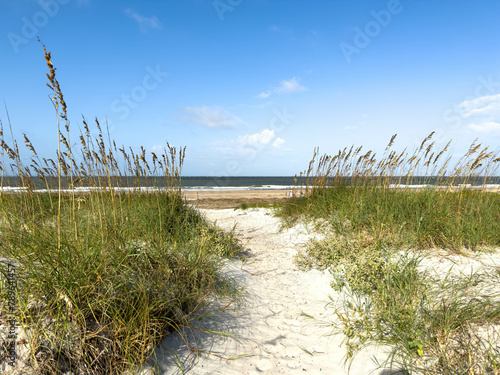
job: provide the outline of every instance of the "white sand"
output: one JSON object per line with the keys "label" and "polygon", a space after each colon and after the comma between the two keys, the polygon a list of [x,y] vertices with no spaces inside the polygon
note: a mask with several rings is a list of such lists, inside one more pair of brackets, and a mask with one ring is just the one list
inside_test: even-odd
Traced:
{"label": "white sand", "polygon": [[[227,267],[227,272],[236,277],[245,289],[241,303],[231,305],[211,321],[206,319],[204,323],[213,329],[226,332],[234,337],[208,335],[198,332],[189,335],[188,344],[210,354],[196,353],[190,350],[177,333],[166,338],[157,350],[159,373],[166,374],[182,373],[174,364],[176,358],[188,374],[301,374],[306,373],[321,374],[347,374],[347,367],[342,366],[346,348],[340,347],[342,336],[327,336],[332,332],[327,321],[333,319],[332,311],[326,307],[330,296],[335,299],[336,295],[330,285],[331,277],[328,273],[315,270],[299,271],[292,260],[300,246],[313,236],[303,225],[280,232],[280,221],[271,215],[269,209],[238,210],[226,209],[222,210],[200,210],[211,220],[216,221],[220,228],[230,231],[236,223],[236,231],[240,239],[246,242],[247,263],[231,262]],[[387,370],[378,370],[370,357],[376,352],[372,349],[356,356],[351,368],[350,374],[392,374]],[[308,314],[323,323],[304,317],[302,313]]]}

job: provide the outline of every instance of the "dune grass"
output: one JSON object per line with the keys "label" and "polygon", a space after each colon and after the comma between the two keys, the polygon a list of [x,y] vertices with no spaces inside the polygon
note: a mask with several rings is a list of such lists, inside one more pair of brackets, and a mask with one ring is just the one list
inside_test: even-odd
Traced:
{"label": "dune grass", "polygon": [[[399,246],[405,244],[414,247],[425,248],[437,246],[459,251],[462,248],[474,249],[491,246],[500,246],[500,194],[487,192],[483,189],[470,190],[464,187],[473,182],[479,182],[484,186],[495,176],[500,160],[497,152],[474,142],[467,153],[454,166],[450,167],[451,156],[447,152],[450,142],[444,149],[433,151],[432,133],[423,141],[421,146],[410,155],[405,149],[399,153],[391,150],[395,136],[391,140],[380,160],[370,151],[363,154],[361,147],[342,150],[333,157],[324,154],[315,165],[319,153],[316,149],[308,170],[300,176],[300,183],[305,183],[307,195],[290,199],[278,213],[287,221],[292,222],[302,215],[329,220],[337,232],[341,232],[345,221],[355,232],[364,232],[376,242],[383,239],[386,244]],[[417,180],[422,187],[414,190],[410,185]]]}
{"label": "dune grass", "polygon": [[489,193],[473,190],[446,191],[442,189],[429,187],[421,190],[380,188],[372,185],[356,186],[342,185],[315,191],[309,198],[297,198],[283,207],[281,214],[289,220],[297,219],[300,215],[305,213],[311,217],[327,219],[337,233],[341,233],[346,222],[353,231],[363,232],[376,243],[382,241],[389,246],[398,246],[407,245],[420,248],[440,247],[458,251],[465,248],[474,250],[490,246],[500,246],[500,201],[498,193]]}
{"label": "dune grass", "polygon": [[[346,360],[352,360],[357,352],[372,344],[385,345],[391,349],[388,361],[382,364],[411,373],[446,374],[483,374],[500,372],[500,301],[500,290],[490,291],[499,282],[500,268],[496,267],[496,274],[487,280],[478,274],[436,278],[418,267],[424,257],[432,254],[432,249],[440,248],[456,254],[491,250],[500,247],[500,194],[483,188],[495,174],[500,160],[497,153],[474,142],[467,153],[451,168],[451,157],[447,152],[450,144],[435,152],[431,133],[413,153],[393,151],[394,135],[379,161],[371,151],[363,153],[361,147],[341,150],[335,157],[327,155],[319,157],[317,148],[308,170],[300,175],[298,183],[306,186],[306,196],[289,199],[277,212],[287,226],[301,219],[314,220],[325,233],[325,238],[311,242],[297,257],[297,263],[304,268],[313,267],[330,270],[333,276],[332,287],[339,293],[339,298],[331,302],[335,319],[330,323],[335,332],[345,334]],[[479,189],[465,188],[478,181],[484,186]],[[416,182],[422,186],[415,189],[410,186]]]}
{"label": "dune grass", "polygon": [[242,203],[233,209],[236,210],[243,210],[259,208],[271,208],[275,209],[281,205],[276,203],[271,204],[267,203]]}
{"label": "dune grass", "polygon": [[[117,145],[105,134],[96,118],[94,131],[83,118],[83,131],[76,135],[76,144],[70,131],[66,104],[48,51],[44,47],[45,57],[49,70],[48,81],[57,121],[58,152],[55,159],[41,158],[26,134],[23,142],[32,155],[29,165],[24,164],[16,140],[6,141],[3,122],[0,135],[2,172],[0,196],[0,255],[3,259],[1,264],[0,303],[3,311],[7,311],[9,295],[5,280],[7,264],[15,267],[17,288],[15,299],[16,309],[14,315],[2,315],[0,323],[6,324],[8,318],[14,318],[26,334],[28,358],[18,358],[16,365],[33,373],[50,374],[71,372],[75,374],[118,374],[145,361],[162,338],[182,327],[190,326],[209,296],[235,294],[235,286],[223,278],[220,271],[224,258],[237,253],[239,248],[232,234],[224,234],[210,224],[182,200],[180,192],[181,171],[186,149],[177,149],[167,144],[162,155],[147,154],[144,148],[138,153]],[[0,347],[0,364],[8,360],[7,347],[9,343],[4,337]],[[13,181],[20,189],[8,189]]]}

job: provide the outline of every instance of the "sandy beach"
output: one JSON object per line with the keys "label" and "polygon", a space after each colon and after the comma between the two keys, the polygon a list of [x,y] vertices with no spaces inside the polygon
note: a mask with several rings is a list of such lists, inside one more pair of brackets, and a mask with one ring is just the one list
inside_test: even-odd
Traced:
{"label": "sandy beach", "polygon": [[[290,195],[290,190],[269,190],[259,189],[257,190],[183,190],[182,195],[188,202],[198,208],[207,209],[218,209],[233,208],[243,203],[250,204],[262,203],[269,204],[277,203],[285,201]],[[466,189],[476,190],[480,190],[484,192],[499,193],[500,189],[497,185],[493,185],[486,187],[474,188],[466,187]],[[421,191],[422,187],[415,185],[415,186],[407,187],[416,192]],[[455,192],[460,189],[458,187],[445,189],[449,192]],[[296,190],[292,193],[296,195],[300,194],[300,191]],[[405,188],[405,186],[393,186],[393,188]]]}
{"label": "sandy beach", "polygon": [[243,203],[250,204],[262,203],[269,204],[277,203],[286,200],[289,196],[291,190],[201,190],[197,191],[187,190],[182,190],[183,197],[191,204],[198,208],[209,209],[216,209],[233,208]]}

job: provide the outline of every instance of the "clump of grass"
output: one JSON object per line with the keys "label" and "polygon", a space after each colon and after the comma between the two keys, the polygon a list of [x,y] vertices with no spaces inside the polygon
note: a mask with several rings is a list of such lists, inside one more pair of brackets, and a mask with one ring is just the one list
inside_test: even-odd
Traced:
{"label": "clump of grass", "polygon": [[[301,218],[321,221],[326,237],[312,242],[295,258],[300,267],[329,269],[333,276],[332,286],[340,295],[339,301],[333,301],[335,320],[332,324],[336,332],[345,334],[346,358],[350,359],[365,346],[375,343],[389,346],[392,351],[387,362],[409,372],[453,374],[471,374],[494,373],[500,371],[500,350],[497,345],[499,337],[492,334],[500,323],[500,305],[496,296],[477,297],[477,286],[483,281],[476,275],[436,280],[417,268],[421,259],[414,251],[438,247],[457,253],[465,249],[476,250],[500,247],[500,194],[483,188],[493,180],[500,160],[498,153],[475,142],[454,167],[450,167],[449,142],[442,150],[435,150],[431,133],[413,153],[392,151],[396,135],[392,137],[382,157],[378,160],[372,151],[363,152],[361,147],[341,150],[335,156],[323,155],[316,148],[308,170],[300,174],[298,184],[307,186],[305,196],[288,199],[277,212],[286,224],[291,225]],[[482,188],[469,189],[471,183]],[[422,185],[415,189],[412,184]]]}
{"label": "clump of grass", "polygon": [[349,286],[356,293],[370,293],[376,285],[378,280],[383,276],[387,266],[387,260],[390,255],[383,244],[379,243],[374,247],[370,238],[357,235],[352,236],[344,234],[340,236],[331,234],[321,240],[312,240],[305,249],[297,255],[295,260],[300,269],[305,269],[316,268],[321,270],[325,269],[329,269],[336,277],[331,286],[337,291],[341,291],[345,286]]}
{"label": "clump of grass", "polygon": [[[168,144],[161,155],[119,147],[104,133],[99,121],[94,121],[97,135],[93,136],[87,121],[83,118],[83,128],[75,147],[67,116],[67,107],[48,51],[44,47],[45,57],[49,69],[48,80],[57,120],[58,151],[55,160],[40,157],[28,136],[24,134],[24,143],[32,155],[28,166],[23,163],[17,142],[13,138],[11,145],[5,140],[3,124],[0,133],[2,160],[2,174],[0,196],[0,255],[16,266],[18,273],[17,312],[14,317],[24,330],[30,354],[26,361],[17,365],[35,373],[118,374],[145,361],[162,338],[184,326],[190,326],[209,295],[234,292],[234,287],[220,275],[222,259],[238,252],[237,240],[231,235],[222,234],[182,200],[180,192],[182,166],[186,149],[177,149]],[[5,283],[0,283],[0,304],[5,308],[7,301]],[[9,182],[16,186],[17,193],[8,193]],[[0,353],[0,362],[8,360]]]}
{"label": "clump of grass", "polygon": [[456,278],[446,277],[442,280],[433,279],[428,274],[417,269],[421,258],[405,254],[395,260],[386,262],[381,277],[371,279],[374,285],[367,294],[359,293],[359,287],[362,283],[354,279],[344,284],[343,297],[338,301],[332,301],[336,318],[332,325],[335,331],[345,334],[346,360],[352,360],[357,352],[370,344],[385,345],[392,348],[390,355],[381,366],[397,366],[411,373],[416,372],[426,374],[478,374],[495,373],[500,370],[500,349],[496,344],[500,338],[493,333],[500,322],[500,304],[489,297],[477,297],[478,286],[481,282],[477,274]]}
{"label": "clump of grass", "polygon": [[346,362],[354,360],[356,354],[369,345],[382,345],[389,348],[390,356],[379,366],[403,369],[409,373],[438,374],[478,374],[493,373],[500,370],[500,349],[497,344],[500,339],[500,291],[493,295],[482,291],[495,285],[479,274],[452,276],[451,272],[439,279],[419,267],[424,256],[410,249],[389,250],[382,242],[371,246],[372,239],[350,231],[349,225],[344,223],[344,231],[342,236],[330,234],[320,240],[314,240],[295,260],[304,268],[313,267],[330,270],[333,276],[332,287],[339,293],[339,297],[330,301],[335,319],[328,323],[336,334],[344,334],[344,345],[346,349]]}
{"label": "clump of grass", "polygon": [[276,208],[277,206],[276,204],[260,203],[252,203],[248,204],[246,203],[242,203],[238,205],[234,210],[239,210],[237,209],[243,210],[259,208]]}
{"label": "clump of grass", "polygon": [[[488,151],[488,147],[473,143],[468,151],[453,168],[449,167],[451,156],[445,158],[448,145],[442,150],[433,151],[433,143],[426,145],[432,138],[432,133],[411,156],[405,151],[397,153],[391,149],[395,136],[391,140],[382,159],[377,160],[373,152],[361,153],[361,147],[341,150],[335,157],[324,155],[318,159],[317,149],[304,178],[308,193],[303,197],[289,199],[278,212],[290,225],[302,215],[333,221],[339,217],[350,222],[354,231],[366,232],[377,241],[384,239],[390,245],[399,246],[407,244],[413,247],[426,248],[436,246],[459,251],[463,248],[474,249],[491,246],[500,246],[500,195],[479,189],[467,189],[462,187],[472,182],[485,186],[496,173],[500,159],[497,153]],[[415,181],[423,185],[419,190],[410,187]]]}
{"label": "clump of grass", "polygon": [[339,218],[348,221],[354,231],[367,233],[376,242],[383,240],[389,245],[396,247],[406,245],[421,248],[440,247],[458,251],[464,248],[476,249],[500,245],[500,196],[495,193],[490,193],[473,190],[445,192],[435,187],[418,191],[399,189],[382,189],[369,186],[343,186],[317,191],[313,197],[298,198],[282,207],[280,214],[289,220],[294,220],[304,213],[312,217],[327,219],[333,226],[336,233],[342,234],[337,223]]}

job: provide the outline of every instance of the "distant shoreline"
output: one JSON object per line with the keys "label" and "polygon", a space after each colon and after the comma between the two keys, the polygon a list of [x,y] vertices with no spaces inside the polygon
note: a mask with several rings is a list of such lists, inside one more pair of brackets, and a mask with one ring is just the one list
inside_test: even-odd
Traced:
{"label": "distant shoreline", "polygon": [[[181,188],[181,192],[189,192],[189,196],[196,193],[205,196],[210,195],[214,195],[236,194],[233,192],[240,192],[247,197],[252,191],[251,195],[265,196],[270,194],[274,197],[281,195],[284,191],[287,196],[290,190],[297,191],[305,190],[307,186],[279,185],[268,185],[264,186],[186,186]],[[489,192],[500,192],[500,184],[486,184],[482,185],[462,184],[447,186],[443,186],[428,184],[415,185],[393,184],[386,186],[391,189],[403,189],[420,190],[428,188],[433,188],[451,191],[457,191],[461,189],[479,190]],[[113,187],[114,191],[119,193],[136,192],[150,192],[165,191],[169,190],[173,191],[179,188],[175,186],[168,188],[164,187],[142,186],[140,187]],[[107,187],[97,188],[99,187],[75,187],[74,189],[66,188],[62,188],[61,192],[65,194],[74,192],[78,194],[83,194],[95,191],[101,191],[112,190]],[[0,193],[21,193],[29,191],[27,187],[7,186],[0,186]],[[35,189],[34,192],[41,193],[47,193],[49,190],[43,188],[39,189]],[[59,189],[53,188],[49,192],[57,193]],[[309,185],[309,190],[314,186]]]}
{"label": "distant shoreline", "polygon": [[[108,179],[96,180],[96,176],[75,180],[75,192],[84,193],[94,189],[94,186],[111,184],[116,190],[121,192],[138,191],[145,192],[163,190],[172,186],[178,188],[177,184],[180,183],[183,191],[206,191],[249,190],[277,190],[296,189],[305,188],[306,183],[310,185],[316,177],[297,176],[241,176],[237,177],[223,176],[216,177],[200,176],[183,176],[178,180],[157,176],[150,176],[137,178],[133,176],[112,176]],[[438,186],[447,182],[446,178],[415,176],[408,178],[404,176],[393,176],[382,179],[384,183],[391,187],[421,188],[425,187]],[[465,184],[469,187],[478,186],[492,188],[500,188],[500,176],[490,176],[486,178],[475,176],[470,178],[458,177],[453,179],[453,185]],[[29,179],[32,186],[40,193],[47,193],[47,185],[52,192],[59,187],[59,181],[54,177],[49,177],[46,181],[34,176]],[[22,183],[18,177],[4,176],[0,185],[0,192],[23,192]],[[72,181],[66,177],[62,177],[61,184],[62,193],[72,193],[70,188]],[[379,177],[373,176],[364,182],[381,182]],[[349,184],[352,177],[346,176],[341,178],[344,183]]]}

